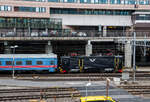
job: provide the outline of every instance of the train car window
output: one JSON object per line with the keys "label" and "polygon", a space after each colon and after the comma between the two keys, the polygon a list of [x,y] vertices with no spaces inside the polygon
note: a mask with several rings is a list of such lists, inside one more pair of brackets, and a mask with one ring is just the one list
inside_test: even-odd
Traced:
{"label": "train car window", "polygon": [[37,61],[36,64],[38,65],[42,65],[44,63],[41,61]]}
{"label": "train car window", "polygon": [[54,65],[54,61],[52,61],[54,60],[50,61],[50,65]]}
{"label": "train car window", "polygon": [[26,61],[26,65],[32,65],[32,61],[28,61],[30,60]]}
{"label": "train car window", "polygon": [[16,65],[22,65],[22,61],[16,61]]}
{"label": "train car window", "polygon": [[6,61],[6,65],[12,65],[12,61]]}
{"label": "train car window", "polygon": [[0,60],[0,65],[2,65],[2,62]]}

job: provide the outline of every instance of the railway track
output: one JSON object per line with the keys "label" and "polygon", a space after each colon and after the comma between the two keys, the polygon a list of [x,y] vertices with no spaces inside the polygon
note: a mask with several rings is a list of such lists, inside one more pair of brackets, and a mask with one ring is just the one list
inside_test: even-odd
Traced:
{"label": "railway track", "polygon": [[37,99],[41,99],[56,98],[63,98],[76,97],[80,97],[80,93],[75,89],[71,88],[32,88],[32,89],[30,88],[28,89],[1,89],[0,92],[1,96],[0,97],[0,101],[5,101],[18,100],[22,100]]}
{"label": "railway track", "polygon": [[139,85],[128,85],[126,86],[118,86],[119,88],[123,88],[124,89],[130,93],[134,95],[150,95],[150,86],[146,85],[141,85],[143,86]]}
{"label": "railway track", "polygon": [[[116,77],[120,77],[120,78],[122,77],[122,73],[77,73],[61,74],[52,73],[50,74],[16,74],[15,73],[16,79],[21,80],[26,80],[41,81],[85,81],[89,80],[96,81],[101,81],[106,80],[106,78],[114,79],[112,78]],[[150,72],[146,72],[142,73],[143,72],[137,72],[136,75],[136,80],[139,81],[141,80],[150,81]],[[0,77],[3,78],[10,78],[13,76],[9,74],[7,74],[9,75],[5,74],[0,74]],[[134,78],[133,77],[133,73],[130,72],[129,75],[130,75],[130,79]]]}
{"label": "railway track", "polygon": [[[35,76],[48,77],[104,77],[102,76],[107,77],[118,77],[122,76],[122,73],[76,73],[62,74],[51,73],[49,74],[15,74],[16,76],[21,77],[31,77]],[[136,76],[138,77],[147,76],[145,77],[150,77],[150,72],[136,72]],[[13,75],[9,74],[0,74],[0,77],[10,77]],[[129,72],[130,76],[131,76],[134,74],[131,72]]]}

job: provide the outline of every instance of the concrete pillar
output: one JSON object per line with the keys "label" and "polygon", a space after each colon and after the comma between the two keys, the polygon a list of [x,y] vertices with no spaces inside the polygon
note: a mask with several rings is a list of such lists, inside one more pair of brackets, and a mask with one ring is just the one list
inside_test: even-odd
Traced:
{"label": "concrete pillar", "polygon": [[16,34],[16,27],[12,30],[14,30],[14,34]]}
{"label": "concrete pillar", "polygon": [[103,37],[106,37],[107,35],[107,26],[103,26]]}
{"label": "concrete pillar", "polygon": [[85,51],[86,49],[85,53],[86,51],[86,56],[90,56],[92,53],[92,46],[91,41],[88,41],[87,46],[86,44],[86,48]]}
{"label": "concrete pillar", "polygon": [[53,51],[52,50],[52,46],[50,41],[48,41],[48,43],[45,47],[45,53],[48,54],[52,53]]}
{"label": "concrete pillar", "polygon": [[31,36],[31,32],[30,21],[28,21],[28,36]]}
{"label": "concrete pillar", "polygon": [[6,41],[4,41],[4,54],[11,54],[11,49],[9,45],[8,47],[8,42]]}
{"label": "concrete pillar", "polygon": [[77,0],[77,3],[80,3],[80,0]]}
{"label": "concrete pillar", "polygon": [[45,31],[48,35],[48,28],[46,28]]}
{"label": "concrete pillar", "polygon": [[130,43],[130,41],[127,41],[126,45],[125,43],[125,67],[129,68],[132,67],[132,47]]}

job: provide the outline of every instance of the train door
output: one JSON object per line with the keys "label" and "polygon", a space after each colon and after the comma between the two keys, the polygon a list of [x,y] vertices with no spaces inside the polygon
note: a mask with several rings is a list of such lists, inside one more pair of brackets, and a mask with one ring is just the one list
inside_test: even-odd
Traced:
{"label": "train door", "polygon": [[61,65],[59,65],[59,68],[60,72],[69,72],[70,68],[69,70],[70,66],[70,57],[65,57],[67,56],[61,58]]}
{"label": "train door", "polygon": [[84,58],[82,57],[78,59],[78,65],[80,72],[84,72]]}
{"label": "train door", "polygon": [[70,60],[70,72],[80,72],[80,65],[81,63],[79,57],[71,57]]}
{"label": "train door", "polygon": [[121,56],[115,56],[114,59],[114,64],[115,72],[122,72],[123,70],[124,65],[123,64],[123,57]]}

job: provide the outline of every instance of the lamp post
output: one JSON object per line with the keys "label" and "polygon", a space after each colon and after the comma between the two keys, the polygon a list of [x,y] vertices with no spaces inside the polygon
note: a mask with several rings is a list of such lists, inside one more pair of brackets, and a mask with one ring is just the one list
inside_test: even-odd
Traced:
{"label": "lamp post", "polygon": [[86,85],[86,102],[87,102],[87,96],[88,94],[87,87],[91,85],[91,82],[88,82]]}
{"label": "lamp post", "polygon": [[109,95],[109,87],[110,79],[108,77],[106,80],[106,97],[110,96]]}
{"label": "lamp post", "polygon": [[17,49],[18,45],[13,45],[15,46],[10,46],[11,49],[13,49],[13,60],[12,67],[13,71],[12,76],[13,80],[15,77],[15,71],[14,67],[15,63],[14,59],[15,49],[16,47]]}
{"label": "lamp post", "polygon": [[133,82],[135,82],[135,78],[136,70],[136,60],[135,62],[136,58],[136,33],[134,31],[133,35],[134,33],[133,37],[134,35],[133,40]]}

